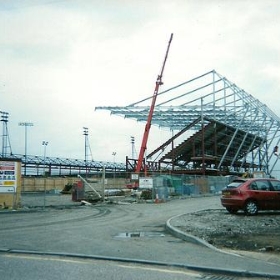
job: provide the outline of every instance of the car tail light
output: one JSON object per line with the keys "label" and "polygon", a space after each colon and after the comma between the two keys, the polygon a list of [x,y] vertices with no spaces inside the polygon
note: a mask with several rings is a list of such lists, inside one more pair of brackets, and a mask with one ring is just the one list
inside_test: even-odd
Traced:
{"label": "car tail light", "polygon": [[222,191],[222,195],[226,196],[239,195],[241,194],[241,191],[237,189],[227,189]]}

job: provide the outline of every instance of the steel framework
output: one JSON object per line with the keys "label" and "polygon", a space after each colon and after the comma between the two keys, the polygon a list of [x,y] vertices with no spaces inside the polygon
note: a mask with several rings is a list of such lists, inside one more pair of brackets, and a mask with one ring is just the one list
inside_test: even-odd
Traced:
{"label": "steel framework", "polygon": [[[220,171],[237,172],[262,171],[271,176],[279,157],[273,154],[273,148],[280,143],[280,118],[264,104],[217,72],[213,70],[159,93],[151,124],[171,130],[177,134],[146,157],[151,158],[164,150],[164,155],[158,160],[160,168],[168,168],[194,171],[199,167],[204,171],[210,168]],[[112,114],[134,119],[140,122],[146,122],[149,110],[150,96],[142,100],[124,107],[110,106],[96,107],[95,110],[109,110]],[[185,141],[175,145],[175,140],[181,140]]]}
{"label": "steel framework", "polygon": [[27,168],[27,175],[34,176],[41,176],[46,171],[48,175],[67,176],[71,175],[84,174],[90,174],[102,171],[103,167],[105,168],[107,172],[125,172],[126,168],[124,163],[116,163],[101,161],[86,161],[79,159],[75,159],[52,157],[37,156],[27,155],[27,156],[15,154],[4,157],[0,153],[0,160],[6,160],[4,159],[15,160],[21,160],[23,169]]}

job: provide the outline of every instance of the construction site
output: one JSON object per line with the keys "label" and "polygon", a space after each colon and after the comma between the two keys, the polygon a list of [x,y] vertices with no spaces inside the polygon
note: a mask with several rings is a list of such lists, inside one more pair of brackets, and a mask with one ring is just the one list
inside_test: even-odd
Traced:
{"label": "construction site", "polygon": [[[268,175],[272,175],[278,160],[276,148],[280,139],[280,118],[266,106],[223,76],[213,70],[198,77],[193,78],[186,82],[159,93],[158,102],[154,109],[152,124],[172,130],[175,135],[163,143],[159,144],[157,148],[146,156],[146,162],[140,167],[143,173],[145,165],[148,172],[160,171],[165,172],[207,175],[242,175],[260,171]],[[125,107],[100,107],[96,109],[109,110],[112,114],[134,119],[139,122],[145,121],[150,107],[142,105],[149,100],[146,99]],[[133,171],[137,165],[137,160],[127,158],[126,165],[127,170]],[[168,95],[173,97],[168,100]]]}
{"label": "construction site", "polygon": [[[2,111],[3,135],[1,160],[12,160],[21,161],[22,175],[27,175],[28,170],[36,170],[34,176],[74,176],[81,175],[98,181],[107,178],[110,182],[111,188],[125,188],[135,189],[141,186],[140,178],[154,178],[153,184],[159,187],[166,187],[176,189],[186,187],[183,192],[189,193],[202,193],[219,190],[228,182],[228,178],[236,176],[249,177],[277,177],[278,147],[280,140],[280,119],[272,110],[224,76],[213,70],[209,71],[163,91],[160,90],[164,70],[173,36],[171,34],[161,71],[156,81],[153,95],[126,106],[110,106],[96,107],[95,110],[108,110],[112,116],[117,116],[145,123],[145,127],[141,147],[137,158],[131,158],[127,156],[123,163],[107,162],[88,160],[85,153],[85,160],[77,159],[67,159],[21,155],[16,155],[7,152],[9,146],[7,125],[8,117]],[[148,154],[146,154],[151,125],[170,130],[173,136],[163,143],[158,143],[157,148]],[[87,149],[87,134],[85,133],[85,145]],[[27,188],[27,179],[21,184]],[[31,190],[37,190],[35,185]]]}
{"label": "construction site", "polygon": [[[271,177],[278,159],[278,146],[280,139],[280,118],[264,104],[225,77],[213,70],[190,79],[159,93],[159,88],[163,84],[162,78],[173,34],[171,35],[162,68],[157,80],[153,95],[149,97],[124,107],[96,107],[96,110],[109,110],[111,115],[116,115],[139,122],[146,122],[141,148],[137,159],[126,158],[126,171],[145,174],[158,171],[184,174],[209,175],[224,175],[249,176],[256,172],[262,173]],[[151,124],[172,131],[173,136],[164,143],[160,143],[156,149],[147,155],[145,155]]]}

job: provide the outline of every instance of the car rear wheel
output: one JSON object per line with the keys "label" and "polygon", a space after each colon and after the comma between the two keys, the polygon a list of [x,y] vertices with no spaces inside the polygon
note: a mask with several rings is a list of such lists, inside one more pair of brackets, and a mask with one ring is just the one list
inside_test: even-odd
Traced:
{"label": "car rear wheel", "polygon": [[245,206],[245,209],[244,210],[247,215],[256,215],[258,212],[258,207],[256,202],[254,201],[248,201]]}
{"label": "car rear wheel", "polygon": [[226,210],[231,214],[235,214],[239,211],[238,210],[230,207],[226,207]]}

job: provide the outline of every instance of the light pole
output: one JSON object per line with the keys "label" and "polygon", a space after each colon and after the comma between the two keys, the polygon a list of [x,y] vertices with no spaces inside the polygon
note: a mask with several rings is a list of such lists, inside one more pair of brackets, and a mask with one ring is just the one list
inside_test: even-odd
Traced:
{"label": "light pole", "polygon": [[133,136],[131,136],[131,140],[132,150],[132,159],[134,159],[134,154],[135,146],[134,148],[135,141],[135,137]]}
{"label": "light pole", "polygon": [[46,164],[45,165],[46,161],[46,150],[48,143],[47,141],[42,141],[42,145],[44,146],[44,170],[43,168],[44,172],[43,174],[44,176],[44,208],[45,210],[46,200],[46,174],[45,170]]}
{"label": "light pole", "polygon": [[114,181],[113,179],[114,182],[114,186],[115,184],[115,172],[116,174],[115,160],[116,152],[114,152],[116,151],[112,152],[112,154],[114,158],[114,170],[113,177]]}
{"label": "light pole", "polygon": [[112,154],[114,158],[114,162],[115,164],[115,160],[116,152],[112,152]]}
{"label": "light pole", "polygon": [[25,163],[24,174],[26,177],[26,172],[27,156],[27,127],[33,126],[34,124],[30,122],[21,122],[20,121],[19,126],[24,126],[25,128],[25,155],[24,153]]}
{"label": "light pole", "polygon": [[87,127],[83,127],[84,131],[83,132],[84,137],[85,135],[84,150],[84,155],[85,159],[84,160],[86,164],[87,160],[87,141],[88,133],[88,129]]}
{"label": "light pole", "polygon": [[46,155],[46,150],[48,143],[47,141],[42,141],[42,145],[44,146],[44,177],[45,175],[45,169]]}

